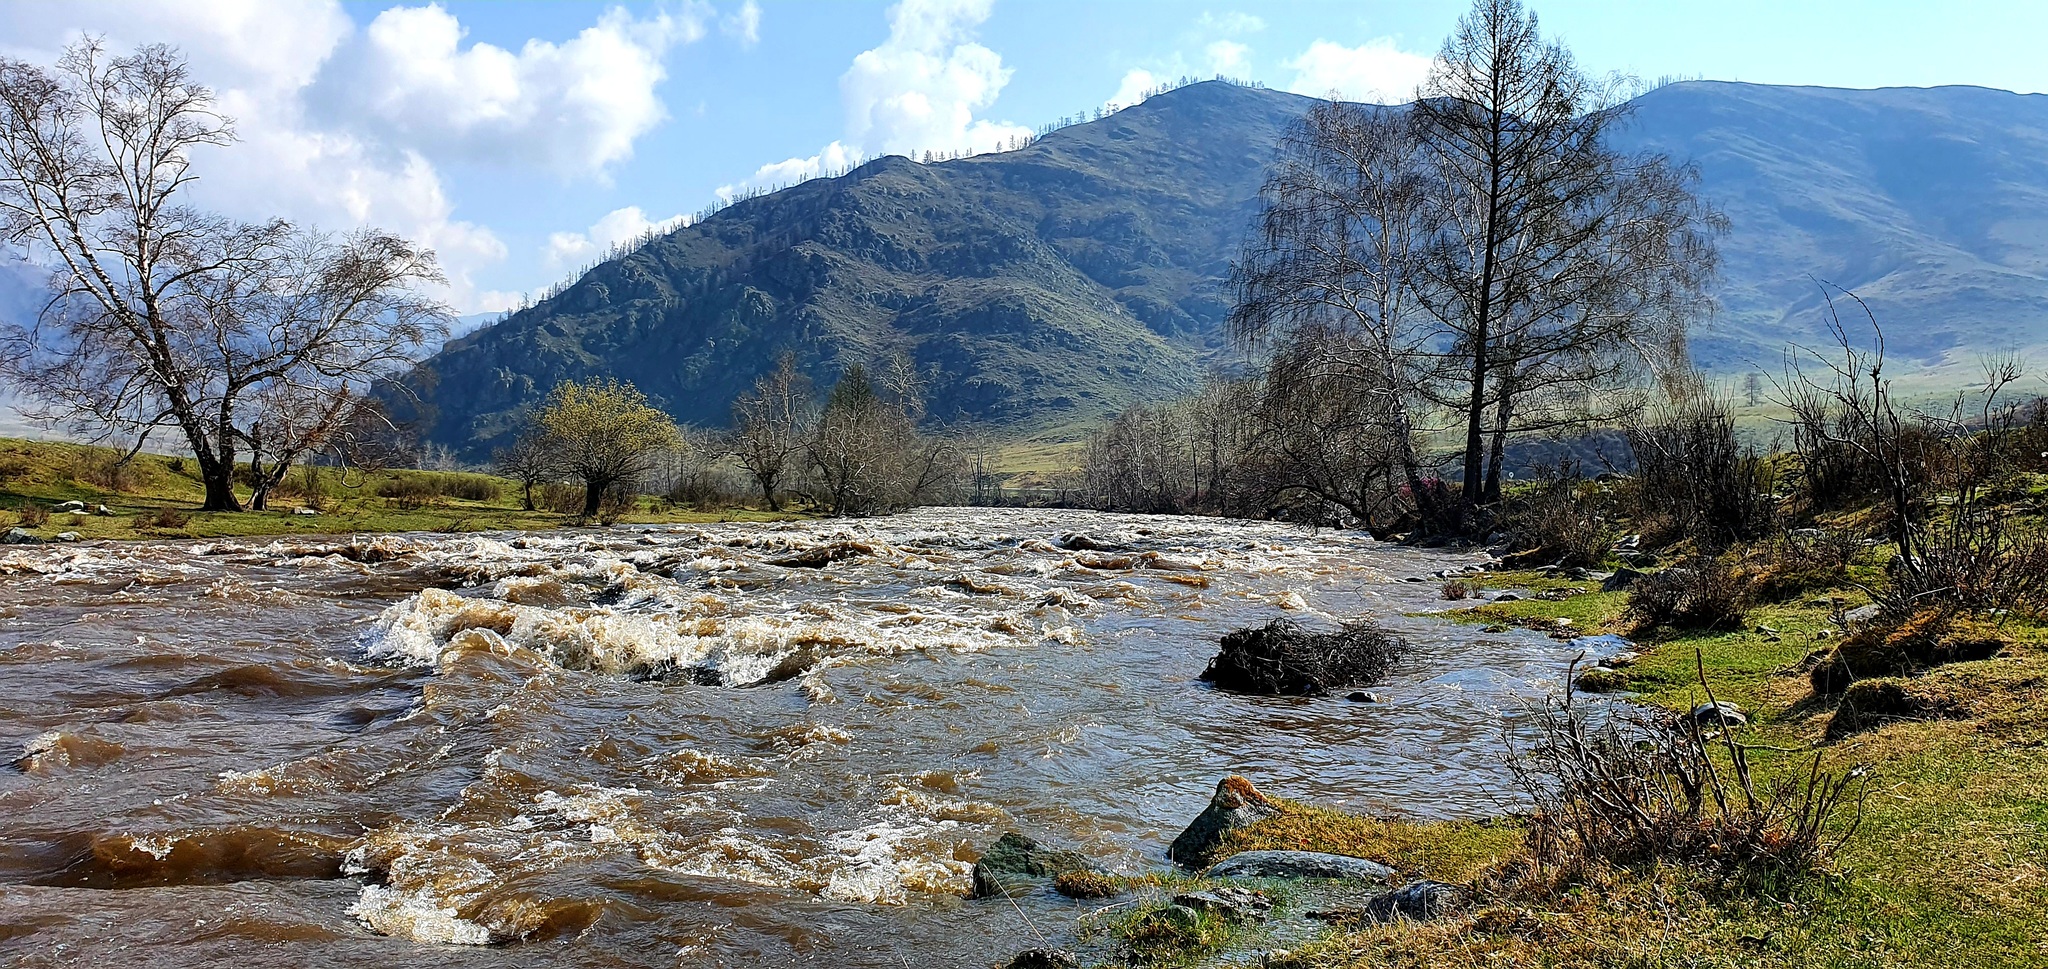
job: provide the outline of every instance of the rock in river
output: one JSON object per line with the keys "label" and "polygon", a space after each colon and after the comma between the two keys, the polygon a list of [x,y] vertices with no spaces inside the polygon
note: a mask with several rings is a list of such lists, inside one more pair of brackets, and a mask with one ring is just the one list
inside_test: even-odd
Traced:
{"label": "rock in river", "polygon": [[1393,870],[1382,864],[1361,858],[1308,851],[1274,850],[1259,850],[1236,854],[1209,868],[1206,874],[1212,877],[1267,878],[1309,878],[1372,881],[1385,881],[1393,875]]}
{"label": "rock in river", "polygon": [[1201,912],[1211,912],[1231,919],[1246,920],[1261,918],[1272,908],[1272,900],[1264,893],[1234,886],[1225,886],[1219,888],[1180,894],[1173,897],[1173,904]]}
{"label": "rock in river", "polygon": [[1007,965],[1005,969],[1081,969],[1081,964],[1077,957],[1071,953],[1061,950],[1039,949],[1029,949],[1020,953]]}
{"label": "rock in river", "polygon": [[1087,869],[1091,866],[1085,857],[1074,851],[1048,849],[1029,837],[1011,831],[1000,837],[973,867],[973,898],[988,898],[1026,894],[1044,881],[1068,872]]}
{"label": "rock in river", "polygon": [[1168,851],[1168,859],[1191,868],[1206,867],[1211,853],[1226,833],[1275,816],[1280,812],[1279,806],[1257,790],[1250,781],[1240,775],[1230,775],[1220,781],[1211,802],[1174,841]]}

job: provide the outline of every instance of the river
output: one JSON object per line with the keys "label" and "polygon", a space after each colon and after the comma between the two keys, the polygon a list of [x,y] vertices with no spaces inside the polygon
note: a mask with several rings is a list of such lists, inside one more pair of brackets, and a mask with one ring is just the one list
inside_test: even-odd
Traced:
{"label": "river", "polygon": [[[0,961],[23,966],[685,966],[985,966],[1035,942],[1023,920],[1059,943],[1090,905],[1047,896],[1010,904],[963,899],[978,848],[1014,829],[1131,872],[1164,865],[1164,844],[1203,807],[1220,775],[1241,771],[1269,791],[1360,811],[1429,818],[1494,814],[1511,805],[1501,733],[1559,681],[1573,649],[1528,632],[1488,634],[1413,614],[1439,608],[1438,583],[1401,580],[1478,561],[1479,555],[1384,546],[1360,534],[1225,520],[1022,510],[930,509],[884,519],[493,534],[228,540],[29,547],[0,553],[0,752],[17,760],[0,774]],[[1313,623],[1372,614],[1419,646],[1376,691],[1383,701],[1256,699],[1219,693],[1196,681],[1222,633],[1284,615]]]}

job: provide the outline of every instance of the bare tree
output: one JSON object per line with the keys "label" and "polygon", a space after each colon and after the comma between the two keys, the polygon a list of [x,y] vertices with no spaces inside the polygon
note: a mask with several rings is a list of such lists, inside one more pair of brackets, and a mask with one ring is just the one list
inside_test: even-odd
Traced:
{"label": "bare tree", "polygon": [[878,389],[864,366],[856,365],[846,370],[829,396],[805,449],[826,506],[839,515],[872,515],[911,506],[937,497],[956,472],[956,449],[945,438],[919,433],[913,415],[922,411],[921,401],[912,395],[916,385],[903,383],[900,368],[888,373],[889,385]]}
{"label": "bare tree", "polygon": [[1477,0],[1442,48],[1413,112],[1419,146],[1430,169],[1437,212],[1426,304],[1455,337],[1463,377],[1441,400],[1464,410],[1463,484],[1467,501],[1497,500],[1506,441],[1513,434],[1554,430],[1619,416],[1641,401],[1608,393],[1640,381],[1643,371],[1682,355],[1685,326],[1705,305],[1704,289],[1716,266],[1713,239],[1723,220],[1691,192],[1697,174],[1659,154],[1625,155],[1606,145],[1607,133],[1626,118],[1627,106],[1585,77],[1565,47],[1546,40],[1518,0]]}
{"label": "bare tree", "polygon": [[535,510],[533,491],[535,486],[553,479],[560,471],[560,465],[548,442],[533,428],[529,428],[518,436],[510,447],[499,449],[493,453],[493,466],[498,473],[519,482],[522,489],[522,509],[530,512]]}
{"label": "bare tree", "polygon": [[784,354],[775,370],[759,379],[752,392],[735,402],[731,452],[738,463],[754,479],[770,509],[779,512],[778,489],[787,481],[806,445],[813,417],[812,389],[809,379],[798,371],[793,354]]}
{"label": "bare tree", "polygon": [[239,450],[252,450],[257,506],[295,460],[327,443],[338,429],[370,412],[359,406],[369,386],[393,376],[446,325],[446,310],[416,290],[442,280],[432,253],[376,230],[335,237],[277,221],[256,225],[234,222],[184,205],[181,193],[195,179],[189,155],[194,147],[232,143],[232,127],[174,49],[158,45],[112,59],[94,38],[69,47],[54,70],[0,58],[0,239],[27,258],[53,267],[53,296],[33,322],[10,321],[0,335],[0,372],[31,402],[30,415],[97,438],[124,437],[138,450],[158,428],[176,427],[195,456],[205,487],[205,510],[240,510],[233,488]]}
{"label": "bare tree", "polygon": [[[1415,123],[1404,111],[1333,102],[1316,105],[1283,139],[1277,164],[1262,190],[1263,209],[1258,227],[1235,265],[1231,329],[1244,340],[1277,344],[1263,389],[1266,441],[1307,460],[1300,486],[1361,513],[1371,501],[1358,490],[1370,479],[1335,471],[1349,460],[1337,452],[1367,433],[1382,447],[1411,494],[1425,504],[1434,492],[1422,486],[1423,467],[1414,442],[1425,429],[1418,410],[1428,406],[1427,392],[1444,379],[1449,340],[1437,319],[1424,312],[1418,300],[1437,227],[1436,185],[1422,161]],[[1329,450],[1273,421],[1298,418],[1343,435],[1326,440]],[[1290,470],[1269,453],[1268,472],[1286,478]],[[1293,395],[1315,395],[1320,400],[1288,402]]]}

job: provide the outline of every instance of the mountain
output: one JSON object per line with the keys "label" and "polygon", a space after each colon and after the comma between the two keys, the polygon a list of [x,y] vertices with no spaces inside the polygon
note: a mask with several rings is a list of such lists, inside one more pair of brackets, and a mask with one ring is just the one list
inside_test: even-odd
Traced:
{"label": "mountain", "polygon": [[500,440],[526,408],[560,379],[612,374],[630,380],[682,421],[722,426],[732,400],[788,351],[824,386],[847,366],[904,354],[933,373],[932,414],[942,420],[1070,430],[1131,402],[1177,396],[1198,384],[1206,358],[1228,359],[1221,286],[1279,134],[1311,101],[1295,96],[1213,82],[1194,85],[1096,121],[1063,129],[1019,150],[925,165],[887,156],[839,178],[817,180],[742,202],[596,268],[544,303],[455,341],[428,362],[431,440],[461,448]]}
{"label": "mountain", "polygon": [[[933,373],[933,416],[1067,437],[1128,402],[1171,398],[1193,387],[1207,367],[1242,361],[1225,336],[1227,267],[1255,214],[1255,198],[1278,137],[1313,101],[1268,90],[1205,81],[1054,133],[1021,150],[923,165],[898,156],[743,202],[595,268],[550,299],[452,342],[425,365],[428,439],[476,454],[502,439],[557,380],[612,374],[631,380],[681,421],[722,426],[732,399],[787,351],[823,386],[849,365],[905,354]],[[1892,358],[1957,377],[1980,353],[2048,347],[2048,97],[1970,88],[1851,90],[1687,81],[1644,94],[1619,147],[1658,149],[1699,164],[1703,192],[1729,215],[1718,314],[1695,336],[1695,356],[1717,372],[1776,371],[1788,344],[1826,342],[1816,277],[1859,292],[1885,322]]]}
{"label": "mountain", "polygon": [[[1640,97],[1627,144],[1692,159],[1699,167],[1703,192],[1727,213],[1731,231],[1722,241],[1721,313],[1693,339],[1694,356],[1711,371],[1779,370],[1787,343],[1826,344],[1820,279],[1853,291],[1867,301],[1883,329],[1895,375],[1956,379],[1970,376],[1982,354],[2048,349],[2048,97],[1971,87],[1857,90],[1686,81]],[[1845,311],[1845,323],[1868,326]]]}

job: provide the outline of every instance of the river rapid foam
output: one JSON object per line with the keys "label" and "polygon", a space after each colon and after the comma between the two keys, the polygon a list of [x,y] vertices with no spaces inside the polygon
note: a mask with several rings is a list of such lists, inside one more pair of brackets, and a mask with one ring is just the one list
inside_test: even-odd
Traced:
{"label": "river rapid foam", "polygon": [[[1434,584],[1399,580],[1476,561],[1472,555],[1389,548],[1358,535],[1246,522],[1044,511],[933,509],[876,521],[715,525],[507,535],[264,540],[31,548],[0,553],[0,745],[15,752],[0,797],[0,951],[22,965],[65,965],[118,952],[122,965],[187,965],[213,957],[277,965],[509,964],[545,950],[548,961],[591,966],[984,964],[1019,914],[962,901],[976,850],[1007,829],[1077,847],[1115,868],[1146,869],[1224,771],[1245,771],[1273,790],[1357,809],[1433,817],[1496,813],[1507,802],[1501,732],[1557,682],[1572,651],[1529,633],[1488,636],[1410,614],[1437,607]],[[1194,681],[1224,631],[1283,615],[1320,623],[1373,613],[1422,646],[1379,690],[1384,703],[1228,697]],[[1058,899],[1031,899],[1024,912],[1044,931],[1067,933],[1077,911]]]}

